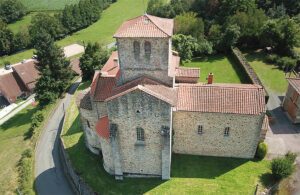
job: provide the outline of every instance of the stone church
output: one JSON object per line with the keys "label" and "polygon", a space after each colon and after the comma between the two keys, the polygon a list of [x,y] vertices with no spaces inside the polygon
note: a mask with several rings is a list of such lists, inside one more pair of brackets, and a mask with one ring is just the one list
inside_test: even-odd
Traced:
{"label": "stone church", "polygon": [[180,59],[177,52],[172,51],[173,19],[165,19],[146,14],[124,22],[115,34],[118,50],[112,53],[107,62],[101,70],[96,71],[90,89],[79,96],[77,101],[80,109],[80,116],[86,139],[86,144],[90,151],[103,157],[103,165],[105,170],[117,179],[121,179],[125,176],[138,177],[160,177],[165,180],[170,178],[172,153],[243,158],[253,158],[259,141],[261,137],[265,114],[265,104],[264,91],[261,86],[249,84],[222,84],[213,82],[213,74],[207,75],[207,83],[198,83],[201,69],[180,67]]}

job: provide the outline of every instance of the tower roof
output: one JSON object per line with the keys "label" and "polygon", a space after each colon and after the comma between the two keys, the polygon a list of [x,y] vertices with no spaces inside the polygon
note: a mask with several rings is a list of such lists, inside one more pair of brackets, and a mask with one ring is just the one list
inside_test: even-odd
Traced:
{"label": "tower roof", "polygon": [[117,31],[114,36],[115,38],[124,37],[169,37],[173,35],[173,29],[174,23],[173,19],[170,19],[162,18],[146,14],[143,15],[124,22],[119,28]]}

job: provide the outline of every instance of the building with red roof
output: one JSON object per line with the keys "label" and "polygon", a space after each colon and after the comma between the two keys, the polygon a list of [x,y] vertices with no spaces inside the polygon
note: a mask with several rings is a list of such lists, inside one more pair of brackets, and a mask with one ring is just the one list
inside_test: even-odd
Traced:
{"label": "building with red roof", "polygon": [[213,74],[208,74],[208,83],[199,83],[200,68],[186,68],[180,66],[180,58],[177,52],[172,51],[173,19],[165,19],[146,14],[124,22],[115,34],[118,50],[112,53],[102,70],[96,70],[90,89],[78,97],[78,105],[80,109],[81,121],[85,134],[87,147],[94,153],[102,153],[104,169],[110,174],[115,175],[116,179],[121,179],[125,176],[160,177],[164,179],[170,179],[171,157],[172,152],[186,154],[246,158],[253,158],[262,133],[262,129],[265,116],[265,101],[263,88],[259,85],[247,84],[218,84],[213,82]]}
{"label": "building with red roof", "polygon": [[299,96],[300,92],[300,78],[287,78],[288,83],[289,83],[285,98],[284,99],[283,104],[283,108],[287,113],[289,117],[293,123],[300,123],[300,100]]}

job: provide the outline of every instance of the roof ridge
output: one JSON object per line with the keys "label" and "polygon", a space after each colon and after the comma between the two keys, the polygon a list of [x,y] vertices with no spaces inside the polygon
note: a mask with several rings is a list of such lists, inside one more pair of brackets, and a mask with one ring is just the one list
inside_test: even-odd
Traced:
{"label": "roof ridge", "polygon": [[144,14],[144,16],[146,16],[156,27],[168,36],[172,36],[170,35],[166,32],[165,33],[165,29],[164,31],[161,27],[158,27],[160,26],[156,24],[151,18],[151,17],[155,17],[157,16],[147,15],[149,14]]}

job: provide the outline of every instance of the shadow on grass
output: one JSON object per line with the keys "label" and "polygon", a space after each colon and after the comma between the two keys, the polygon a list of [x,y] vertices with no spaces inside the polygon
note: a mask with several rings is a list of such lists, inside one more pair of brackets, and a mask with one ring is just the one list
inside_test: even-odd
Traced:
{"label": "shadow on grass", "polygon": [[82,82],[78,88],[77,90],[84,90],[88,88],[91,84],[91,82],[89,81],[84,81],[86,82]]}
{"label": "shadow on grass", "polygon": [[228,55],[228,59],[233,68],[238,76],[241,82],[242,83],[247,84],[251,84],[251,81],[249,77],[242,66],[238,64],[232,55]]}
{"label": "shadow on grass", "polygon": [[218,54],[214,55],[204,56],[193,58],[191,62],[207,62],[214,63],[214,62],[223,60],[225,57],[226,59],[225,55],[221,54]]}
{"label": "shadow on grass", "polygon": [[30,108],[32,109],[24,108],[26,109],[22,111],[17,114],[13,117],[11,118],[3,124],[1,126],[0,131],[5,131],[12,128],[16,128],[23,125],[31,123],[31,118],[34,113],[38,110],[38,107],[34,107],[36,108]]}
{"label": "shadow on grass", "polygon": [[263,186],[267,188],[271,187],[276,184],[276,181],[273,177],[271,173],[264,173],[266,174],[262,174],[260,177],[260,181]]}
{"label": "shadow on grass", "polygon": [[199,156],[192,155],[172,154],[172,177],[185,178],[199,178],[214,179],[240,166],[249,161],[248,159],[226,158],[221,157],[217,157]]}
{"label": "shadow on grass", "polygon": [[143,194],[147,192],[164,183],[160,178],[126,178],[122,181],[116,181],[114,177],[110,175],[104,170],[103,166],[103,162],[100,156],[95,155],[90,152],[85,146],[84,140],[84,136],[82,135],[76,144],[69,148],[67,148],[67,152],[78,175],[80,175],[94,190],[103,194]]}
{"label": "shadow on grass", "polygon": [[80,124],[80,120],[79,115],[78,113],[74,121],[70,127],[66,132],[64,135],[64,136],[68,136],[81,132]]}

